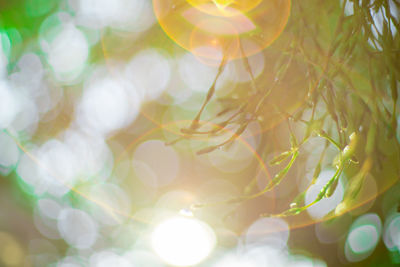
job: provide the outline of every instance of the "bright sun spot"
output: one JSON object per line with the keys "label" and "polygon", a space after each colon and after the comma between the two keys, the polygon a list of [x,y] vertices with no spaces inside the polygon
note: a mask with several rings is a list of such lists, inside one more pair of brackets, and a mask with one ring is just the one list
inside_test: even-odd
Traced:
{"label": "bright sun spot", "polygon": [[181,217],[175,217],[165,221],[156,227],[152,235],[152,246],[156,253],[167,263],[176,266],[192,266],[204,260],[211,252],[214,248],[216,243],[216,238],[212,229],[206,224],[196,219]]}

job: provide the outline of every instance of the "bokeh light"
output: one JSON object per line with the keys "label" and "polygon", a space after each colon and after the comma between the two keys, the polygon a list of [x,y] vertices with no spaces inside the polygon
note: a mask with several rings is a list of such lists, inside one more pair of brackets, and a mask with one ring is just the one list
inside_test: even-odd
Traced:
{"label": "bokeh light", "polygon": [[350,262],[357,262],[362,260],[368,257],[372,253],[376,246],[380,238],[382,230],[382,224],[380,218],[375,214],[366,214],[357,219],[352,225],[346,240],[345,249],[345,253],[346,259]]}
{"label": "bokeh light", "polygon": [[274,41],[284,29],[290,13],[290,1],[197,1],[175,0],[162,1],[153,0],[156,15],[160,23],[167,35],[181,46],[202,58],[221,59],[224,57],[230,59],[246,57],[259,52]]}
{"label": "bokeh light", "polygon": [[394,251],[400,251],[400,216],[397,214],[393,214],[385,223],[384,234],[383,239],[386,246],[389,250]]}
{"label": "bokeh light", "polygon": [[177,266],[189,266],[194,265],[205,259],[210,254],[214,248],[216,241],[215,235],[212,229],[204,223],[198,220],[192,218],[176,217],[162,222],[157,226],[152,234],[152,246],[159,256],[168,263]]}
{"label": "bokeh light", "polygon": [[[399,75],[396,71],[399,33],[399,8],[395,1],[320,1],[260,0],[68,0],[62,1],[22,0],[0,2],[0,211],[0,266],[45,266],[68,267],[144,266],[159,267],[174,266],[225,267],[363,265],[366,261],[387,258],[383,265],[400,264],[400,187],[392,184],[398,181],[399,161],[400,120],[397,96]],[[322,194],[342,162],[340,173],[332,195]],[[359,139],[351,157],[342,158],[351,142],[349,135],[354,132]]]}
{"label": "bokeh light", "polygon": [[61,211],[58,217],[58,228],[61,235],[67,243],[74,247],[81,249],[85,249],[89,248],[93,245],[97,238],[98,234],[98,229],[97,225],[94,221],[88,214],[81,210],[67,208]]}

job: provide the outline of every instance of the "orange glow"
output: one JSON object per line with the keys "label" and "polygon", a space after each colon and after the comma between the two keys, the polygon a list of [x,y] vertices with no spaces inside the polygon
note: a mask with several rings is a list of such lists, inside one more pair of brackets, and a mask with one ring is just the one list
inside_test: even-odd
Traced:
{"label": "orange glow", "polygon": [[[164,31],[172,40],[185,49],[191,51],[198,57],[203,58],[220,59],[224,56],[227,60],[250,56],[259,52],[271,44],[282,32],[287,22],[290,12],[290,0],[259,0],[255,1],[237,0],[153,0],[155,13],[160,24]],[[215,54],[215,49],[221,52]],[[203,48],[214,48],[211,50]]]}
{"label": "orange glow", "polygon": [[187,0],[192,6],[201,11],[212,15],[221,16],[231,16],[243,12],[248,12],[252,10],[260,4],[263,0]]}

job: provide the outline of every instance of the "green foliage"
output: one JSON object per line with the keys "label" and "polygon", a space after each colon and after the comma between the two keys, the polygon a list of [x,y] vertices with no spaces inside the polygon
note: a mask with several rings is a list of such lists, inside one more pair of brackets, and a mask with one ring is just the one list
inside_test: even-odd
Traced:
{"label": "green foliage", "polygon": [[[336,172],[325,185],[312,203],[301,206],[306,191],[299,193],[292,203],[290,208],[273,216],[283,216],[296,215],[334,193],[340,177],[343,172],[347,174],[348,179],[343,202],[337,209],[337,215],[354,206],[367,174],[372,174],[377,180],[380,191],[397,181],[399,174],[399,161],[400,149],[397,131],[398,111],[398,88],[400,77],[400,63],[399,16],[400,5],[397,1],[363,0],[357,1],[345,0],[341,3],[337,1],[305,0],[292,2],[291,18],[285,31],[274,44],[264,51],[264,56],[271,59],[267,68],[271,73],[255,80],[248,59],[242,58],[244,65],[252,78],[244,94],[241,86],[230,95],[219,100],[222,104],[222,112],[216,116],[223,118],[228,111],[234,114],[219,124],[223,127],[207,133],[211,136],[218,135],[222,128],[234,123],[241,126],[227,141],[215,146],[203,149],[198,153],[208,153],[235,140],[253,120],[258,121],[264,129],[263,138],[268,138],[268,132],[283,121],[287,121],[291,146],[289,150],[279,151],[272,150],[266,145],[260,150],[265,160],[267,154],[273,153],[278,156],[269,161],[269,165],[281,165],[290,158],[289,162],[273,177],[263,190],[254,194],[250,193],[256,183],[254,177],[245,188],[243,197],[222,203],[235,203],[258,197],[278,186],[303,152],[301,148],[312,138],[322,138],[326,140],[326,144],[316,165],[310,185],[315,184],[322,169],[327,167],[324,161],[328,147],[333,146],[339,151],[333,162]],[[186,139],[202,133],[200,119],[202,112],[215,93],[215,82],[210,89],[203,106],[189,128],[183,130]],[[223,62],[216,78],[218,79],[224,68]],[[383,161],[388,170],[383,171]],[[298,142],[296,136],[304,136]],[[302,135],[297,131],[304,128]],[[282,91],[285,95],[282,102]],[[239,94],[240,102],[236,101]],[[387,154],[391,155],[389,160]]]}

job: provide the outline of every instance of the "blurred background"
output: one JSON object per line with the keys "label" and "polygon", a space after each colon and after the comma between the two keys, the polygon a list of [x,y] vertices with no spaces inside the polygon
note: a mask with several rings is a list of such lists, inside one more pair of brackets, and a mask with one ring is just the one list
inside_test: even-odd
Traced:
{"label": "blurred background", "polygon": [[[316,0],[294,1],[78,0],[0,0],[0,266],[104,267],[109,266],[205,266],[228,267],[291,266],[394,266],[400,264],[400,221],[399,148],[400,134],[397,92],[400,78],[399,1],[322,1]],[[316,201],[324,188],[334,191]],[[200,126],[192,122],[201,109]],[[357,145],[349,138],[353,131],[359,140]]]}

